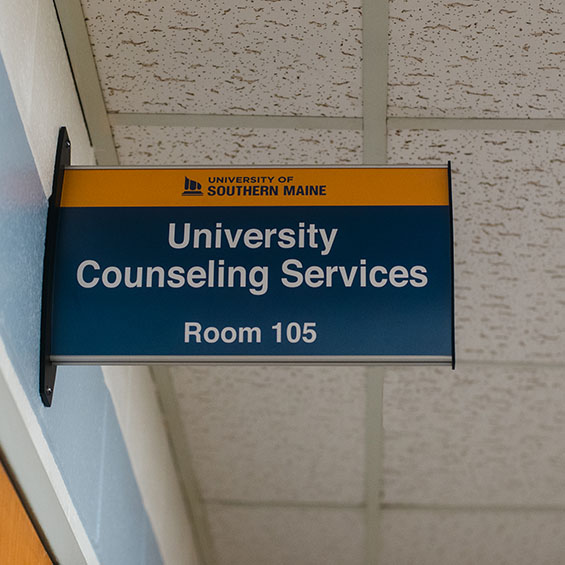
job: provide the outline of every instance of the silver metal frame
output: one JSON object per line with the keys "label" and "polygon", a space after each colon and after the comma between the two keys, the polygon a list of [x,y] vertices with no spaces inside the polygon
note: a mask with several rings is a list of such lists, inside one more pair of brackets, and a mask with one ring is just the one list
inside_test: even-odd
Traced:
{"label": "silver metal frame", "polygon": [[151,355],[137,356],[56,356],[51,356],[52,363],[56,365],[188,365],[210,364],[223,365],[233,364],[254,365],[258,364],[265,365],[273,364],[280,365],[314,364],[319,366],[340,364],[345,365],[359,364],[364,365],[411,365],[415,364],[444,365],[450,365],[452,361],[451,356],[348,356],[344,355],[330,356],[213,356],[198,355],[168,356]]}
{"label": "silver metal frame", "polygon": [[64,170],[121,170],[125,171],[134,170],[258,170],[283,170],[306,169],[413,169],[448,169],[448,165],[428,165],[406,164],[398,164],[394,165],[294,165],[276,165],[254,166],[208,166],[196,165],[160,166],[69,166]]}

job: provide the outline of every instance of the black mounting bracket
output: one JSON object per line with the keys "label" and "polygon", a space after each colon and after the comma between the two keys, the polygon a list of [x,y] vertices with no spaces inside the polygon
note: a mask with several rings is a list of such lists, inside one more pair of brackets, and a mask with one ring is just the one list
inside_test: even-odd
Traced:
{"label": "black mounting bracket", "polygon": [[59,213],[63,181],[65,168],[70,166],[71,145],[66,128],[61,126],[59,132],[53,179],[52,193],[48,202],[48,209],[43,270],[40,348],[40,393],[43,404],[47,407],[51,406],[56,378],[56,367],[51,361],[52,315],[53,308],[54,268],[59,222]]}

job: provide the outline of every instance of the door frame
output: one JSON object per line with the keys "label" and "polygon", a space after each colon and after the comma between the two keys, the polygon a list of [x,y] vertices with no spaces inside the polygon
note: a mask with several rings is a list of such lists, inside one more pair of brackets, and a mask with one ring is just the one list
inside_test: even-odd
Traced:
{"label": "door frame", "polygon": [[7,354],[4,344],[0,338],[0,412],[2,416],[0,428],[0,448],[8,468],[26,502],[34,522],[40,530],[57,563],[77,565],[100,565],[94,549],[81,521],[33,409]]}

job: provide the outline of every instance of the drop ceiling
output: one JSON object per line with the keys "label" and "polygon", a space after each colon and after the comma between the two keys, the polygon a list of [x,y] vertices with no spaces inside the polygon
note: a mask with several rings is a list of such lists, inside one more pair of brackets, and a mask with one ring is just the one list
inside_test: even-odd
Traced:
{"label": "drop ceiling", "polygon": [[565,10],[559,0],[498,2],[489,1],[346,0],[180,1],[56,0],[87,123],[100,164],[142,165],[207,164],[453,163],[456,253],[457,370],[426,368],[181,368],[156,372],[190,502],[194,505],[204,564],[265,564],[498,564],[562,563],[565,553],[562,531],[565,519],[565,159]]}

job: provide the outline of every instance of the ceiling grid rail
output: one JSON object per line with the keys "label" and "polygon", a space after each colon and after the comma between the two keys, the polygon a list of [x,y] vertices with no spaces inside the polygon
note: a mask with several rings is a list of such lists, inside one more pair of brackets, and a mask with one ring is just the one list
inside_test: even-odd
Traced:
{"label": "ceiling grid rail", "polygon": [[362,118],[348,117],[301,116],[219,115],[168,113],[129,113],[115,112],[108,115],[111,126],[149,126],[172,127],[186,127],[243,128],[303,129],[344,130],[362,130]]}
{"label": "ceiling grid rail", "polygon": [[387,127],[388,65],[388,0],[364,0],[362,26],[363,24],[362,75],[363,116],[363,162],[368,165],[383,164],[387,162]]}
{"label": "ceiling grid rail", "polygon": [[413,512],[414,511],[424,512],[461,513],[469,513],[473,512],[482,513],[556,513],[561,514],[565,512],[565,506],[562,504],[540,504],[536,505],[520,504],[446,504],[420,503],[384,503],[381,508],[385,510]]}
{"label": "ceiling grid rail", "polygon": [[382,490],[383,446],[384,441],[383,418],[383,396],[384,374],[385,369],[381,367],[367,368],[366,385],[366,428],[365,441],[366,449],[365,478],[366,499],[365,518],[366,528],[365,561],[366,565],[375,565],[379,564],[380,538],[380,522],[382,506],[381,502]]}
{"label": "ceiling grid rail", "polygon": [[[363,0],[362,37],[362,85],[363,107],[363,164],[383,164],[387,162],[387,108],[388,86],[388,27],[389,9],[388,0]],[[383,467],[383,402],[384,368],[367,368],[366,379],[365,449],[366,453],[365,474],[365,498],[366,502],[365,515],[365,565],[379,565],[381,504]]]}
{"label": "ceiling grid rail", "polygon": [[54,0],[55,6],[78,94],[87,127],[98,165],[115,166],[119,164],[116,150],[106,108],[87,28],[80,0]]}
{"label": "ceiling grid rail", "polygon": [[389,130],[411,129],[422,130],[479,130],[534,131],[565,131],[565,119],[557,118],[447,118],[435,117],[389,117],[387,122]]}
{"label": "ceiling grid rail", "polygon": [[226,506],[244,508],[263,508],[267,507],[271,508],[298,509],[333,510],[357,510],[365,508],[365,503],[357,503],[314,501],[299,501],[263,500],[259,501],[243,500],[207,498],[205,502],[207,505]]}

